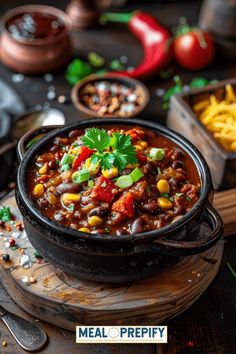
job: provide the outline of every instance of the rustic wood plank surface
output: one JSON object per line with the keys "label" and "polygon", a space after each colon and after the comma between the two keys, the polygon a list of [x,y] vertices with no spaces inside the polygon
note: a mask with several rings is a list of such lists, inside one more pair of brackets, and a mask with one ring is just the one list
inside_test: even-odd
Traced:
{"label": "rustic wood plank surface", "polygon": [[[35,257],[35,251],[28,240],[24,230],[18,231],[15,225],[21,222],[21,216],[16,204],[14,194],[12,193],[1,202],[2,205],[9,206],[15,218],[14,222],[6,224],[11,227],[10,231],[2,230],[2,237],[0,237],[0,255],[6,253],[10,255],[10,259],[7,263],[1,258],[0,263],[0,277],[5,288],[10,294],[14,294],[14,299],[21,308],[38,318],[66,329],[74,331],[76,324],[101,325],[123,325],[160,324],[182,312],[192,305],[210,284],[214,278],[219,268],[223,251],[223,242],[221,241],[211,249],[201,254],[185,258],[174,267],[165,272],[153,277],[139,281],[123,284],[114,284],[98,283],[79,280],[59,270],[45,261]],[[14,236],[16,244],[19,248],[15,249],[10,248],[8,240]]]}
{"label": "rustic wood plank surface", "polygon": [[[235,297],[236,285],[235,280],[229,272],[226,265],[228,261],[235,265],[236,238],[232,237],[227,239],[225,246],[223,262],[216,278],[208,289],[193,306],[175,319],[168,321],[168,327],[169,331],[168,344],[158,348],[158,353],[173,354],[235,354],[236,342],[236,325],[235,321],[236,301]],[[120,26],[109,27],[102,29],[74,33],[74,41],[80,54],[85,56],[86,52],[92,49],[110,59],[116,58],[124,54],[129,58],[129,64],[134,65],[142,58],[142,50],[138,44],[128,32],[124,32],[125,28]],[[112,346],[103,347],[99,346],[76,345],[73,333],[45,323],[40,321],[39,323],[48,334],[50,339],[48,347],[42,352],[46,354],[63,354],[67,353],[94,354],[99,352],[104,354],[113,353],[124,353],[125,348],[119,344],[119,348]],[[131,3],[124,11],[128,11],[140,8],[151,12],[165,24],[170,27],[175,26],[179,16],[186,16],[190,23],[197,23],[200,1],[192,1],[177,3],[164,3],[155,2],[150,5],[147,0],[136,4]],[[27,77],[23,83],[13,83],[12,78],[12,73],[0,64],[0,74],[21,96],[28,107],[33,107],[37,104],[43,104],[46,100],[46,90],[48,86],[44,81],[41,76]],[[215,64],[199,73],[187,72],[175,66],[175,70],[183,79],[186,84],[195,76],[204,76],[210,79],[222,79],[236,76],[236,67],[234,62],[228,63],[218,57]],[[161,109],[161,101],[154,93],[159,88],[168,88],[172,83],[171,79],[164,81],[155,78],[148,84],[151,94],[151,101],[144,118],[164,123],[166,119],[166,112]],[[0,321],[0,354],[20,354],[25,352],[20,350],[4,325]],[[35,319],[21,310],[10,298],[0,283],[0,298],[5,307],[35,322]],[[72,105],[62,106],[54,100],[51,105],[64,111],[68,122],[82,118]],[[56,74],[53,83],[56,87],[57,94],[69,94],[70,90],[64,79],[63,72]],[[33,2],[29,0],[9,0],[0,2],[0,14],[15,6]],[[145,354],[154,353],[153,347],[147,348],[139,345],[135,347],[129,347],[129,353],[136,354]],[[52,0],[45,0],[44,3],[64,8],[69,0],[62,0],[56,3]],[[1,346],[2,340],[7,340],[8,344],[7,349]],[[235,232],[234,226],[231,231]]]}

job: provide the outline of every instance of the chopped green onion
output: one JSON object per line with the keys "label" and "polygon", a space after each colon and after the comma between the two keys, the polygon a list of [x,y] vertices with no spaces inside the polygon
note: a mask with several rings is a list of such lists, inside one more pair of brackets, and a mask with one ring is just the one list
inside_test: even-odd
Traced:
{"label": "chopped green onion", "polygon": [[192,198],[188,196],[186,196],[186,200],[191,201],[192,201]]}
{"label": "chopped green onion", "polygon": [[75,205],[74,204],[70,204],[68,208],[69,210],[74,211]]}
{"label": "chopped green onion", "polygon": [[75,157],[74,155],[70,155],[65,153],[62,158],[60,163],[62,166],[66,164],[72,164],[75,158]]}
{"label": "chopped green onion", "polygon": [[180,197],[184,195],[184,193],[176,193],[175,195],[176,197]]}
{"label": "chopped green onion", "polygon": [[164,158],[165,154],[165,153],[164,149],[160,148],[152,148],[150,151],[150,157],[156,160],[162,160]]}
{"label": "chopped green onion", "polygon": [[157,167],[158,176],[160,174],[162,174],[162,172],[160,168],[161,167]]}
{"label": "chopped green onion", "polygon": [[64,164],[60,169],[61,172],[65,172],[69,170],[70,170],[70,165],[68,164]]}
{"label": "chopped green onion", "polygon": [[120,177],[119,177],[117,181],[116,180],[116,185],[120,188],[127,188],[131,186],[134,182],[131,176],[129,175],[125,175]]}
{"label": "chopped green onion", "polygon": [[81,183],[86,181],[89,180],[90,176],[90,174],[86,169],[82,169],[84,170],[77,171],[72,174],[72,181],[75,183]]}
{"label": "chopped green onion", "polygon": [[162,192],[161,197],[168,198],[169,198],[169,194],[167,193],[163,193]]}
{"label": "chopped green onion", "polygon": [[93,188],[94,184],[95,184],[93,180],[88,180],[88,186],[89,188]]}
{"label": "chopped green onion", "polygon": [[128,175],[132,178],[133,182],[139,181],[138,180],[144,176],[141,170],[137,167]]}
{"label": "chopped green onion", "polygon": [[174,198],[173,197],[169,197],[169,199],[172,203],[174,200]]}

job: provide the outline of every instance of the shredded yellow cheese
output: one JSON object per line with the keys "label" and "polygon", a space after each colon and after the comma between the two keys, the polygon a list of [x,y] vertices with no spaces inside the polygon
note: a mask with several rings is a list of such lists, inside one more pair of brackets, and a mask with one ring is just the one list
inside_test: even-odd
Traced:
{"label": "shredded yellow cheese", "polygon": [[219,101],[215,95],[210,95],[208,99],[201,100],[193,106],[193,110],[197,115],[202,124],[212,133],[214,137],[227,151],[232,152],[236,152],[236,94],[231,84],[227,84],[225,88],[225,96],[223,100]]}

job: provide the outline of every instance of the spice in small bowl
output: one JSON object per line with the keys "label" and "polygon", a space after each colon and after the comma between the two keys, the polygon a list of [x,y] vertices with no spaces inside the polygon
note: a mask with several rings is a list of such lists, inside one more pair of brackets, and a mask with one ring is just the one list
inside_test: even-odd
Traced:
{"label": "spice in small bowl", "polygon": [[92,75],[74,86],[72,90],[72,100],[75,106],[80,110],[90,116],[105,117],[129,117],[138,115],[146,106],[149,100],[149,94],[145,86],[140,82],[136,80],[124,77],[107,74],[100,76]]}

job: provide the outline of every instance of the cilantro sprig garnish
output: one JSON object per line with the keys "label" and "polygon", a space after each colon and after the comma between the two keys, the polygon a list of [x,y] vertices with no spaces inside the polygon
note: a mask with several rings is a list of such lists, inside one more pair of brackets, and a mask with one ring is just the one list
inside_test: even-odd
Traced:
{"label": "cilantro sprig garnish", "polygon": [[10,221],[12,216],[11,217],[11,212],[9,207],[2,207],[0,210],[0,220],[2,220],[4,222],[8,222]]}
{"label": "cilantro sprig garnish", "polygon": [[103,129],[93,128],[89,128],[82,139],[84,145],[92,149],[98,150],[91,157],[91,162],[95,164],[100,160],[101,169],[107,170],[112,168],[113,166],[118,168],[120,173],[125,168],[127,164],[133,164],[137,163],[137,156],[135,148],[132,145],[131,138],[128,134],[127,136],[116,132],[113,133],[111,137],[108,135],[107,131]]}

